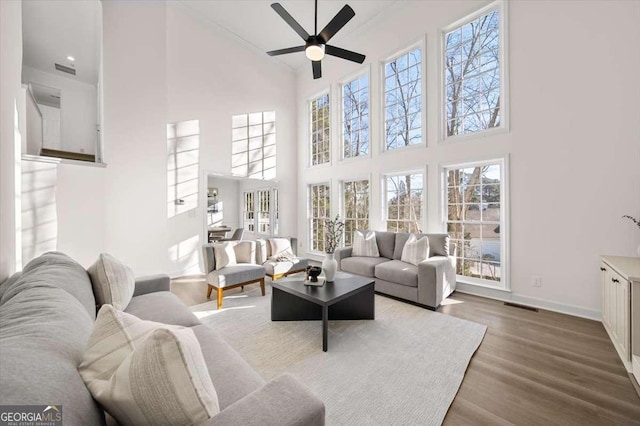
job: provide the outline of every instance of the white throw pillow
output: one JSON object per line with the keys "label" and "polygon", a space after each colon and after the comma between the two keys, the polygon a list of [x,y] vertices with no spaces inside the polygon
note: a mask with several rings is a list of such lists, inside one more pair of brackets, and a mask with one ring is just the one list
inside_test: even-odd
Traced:
{"label": "white throw pillow", "polygon": [[234,246],[234,250],[236,258],[236,263],[242,263],[255,264],[256,255],[255,251],[256,249],[256,245],[255,241],[237,241]]}
{"label": "white throw pillow", "polygon": [[376,239],[375,231],[367,231],[366,234],[362,231],[356,230],[353,237],[352,252],[352,256],[379,257],[379,252]]}
{"label": "white throw pillow", "polygon": [[425,260],[429,257],[429,242],[428,237],[425,236],[419,239],[414,234],[410,234],[410,235],[403,249],[401,257],[401,261],[412,264],[417,266],[421,262]]}
{"label": "white throw pillow", "polygon": [[287,238],[270,238],[269,242],[271,249],[271,255],[270,260],[276,261],[281,258],[293,258],[294,254],[292,250],[290,240]]}
{"label": "white throw pillow", "polygon": [[145,321],[126,313],[117,311],[108,304],[99,311],[79,372],[93,396],[120,424],[150,425],[161,424],[199,424],[216,415],[220,410],[216,391],[212,384],[199,342],[190,328]]}
{"label": "white throw pillow", "polygon": [[100,306],[107,304],[113,305],[116,309],[123,310],[127,307],[133,296],[135,285],[135,278],[132,270],[114,257],[106,253],[101,253],[95,263],[88,268],[87,271],[91,279],[93,290],[97,305]]}
{"label": "white throw pillow", "polygon": [[227,266],[232,266],[237,265],[236,255],[234,249],[235,243],[231,242],[225,242],[221,243],[214,243],[214,254],[216,266],[216,270],[219,270]]}

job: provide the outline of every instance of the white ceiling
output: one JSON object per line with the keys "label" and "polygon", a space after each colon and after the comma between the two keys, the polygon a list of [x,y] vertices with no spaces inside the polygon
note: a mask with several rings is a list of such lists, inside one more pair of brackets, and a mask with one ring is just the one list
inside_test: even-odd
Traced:
{"label": "white ceiling", "polygon": [[[274,1],[268,0],[219,0],[213,1],[183,0],[179,3],[188,7],[205,19],[220,26],[251,45],[264,52],[285,48],[303,45],[304,42],[294,31],[270,6]],[[345,4],[349,4],[357,14],[331,40],[329,44],[349,50],[357,50],[349,45],[349,35],[386,10],[399,0],[318,0],[318,33],[326,25]],[[284,0],[279,2],[303,27],[310,34],[314,34],[314,0]],[[278,60],[294,69],[310,66],[303,51],[272,58]],[[366,55],[367,52],[358,52]]]}
{"label": "white ceiling", "polygon": [[[22,2],[23,30],[23,64],[27,66],[60,76],[78,80],[94,85],[98,82],[100,52],[102,29],[102,7],[99,0],[55,0],[30,0]],[[67,56],[72,56],[76,59],[73,64],[76,69],[76,76],[55,70],[54,63],[70,66]]]}

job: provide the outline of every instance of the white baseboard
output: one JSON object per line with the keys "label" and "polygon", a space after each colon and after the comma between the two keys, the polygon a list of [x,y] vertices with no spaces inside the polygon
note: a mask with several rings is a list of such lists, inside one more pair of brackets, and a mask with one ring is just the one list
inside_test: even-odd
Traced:
{"label": "white baseboard", "polygon": [[494,289],[486,288],[458,282],[456,285],[456,292],[464,293],[489,298],[502,301],[512,302],[537,308],[584,318],[601,322],[601,312],[598,310],[594,310],[572,305],[526,296]]}

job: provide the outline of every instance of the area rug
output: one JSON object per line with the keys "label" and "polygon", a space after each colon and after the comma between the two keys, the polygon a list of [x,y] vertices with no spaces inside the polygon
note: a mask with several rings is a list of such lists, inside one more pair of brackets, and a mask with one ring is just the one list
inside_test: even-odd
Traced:
{"label": "area rug", "polygon": [[190,308],[203,323],[218,331],[267,381],[284,372],[291,373],[307,386],[326,404],[326,425],[434,425],[441,424],[460,386],[471,358],[484,338],[486,326],[431,311],[379,295],[375,296],[375,320],[347,321],[329,321],[329,352],[322,352],[321,321],[270,322],[270,285],[264,298],[257,289],[225,295],[223,309],[217,311],[212,301]]}

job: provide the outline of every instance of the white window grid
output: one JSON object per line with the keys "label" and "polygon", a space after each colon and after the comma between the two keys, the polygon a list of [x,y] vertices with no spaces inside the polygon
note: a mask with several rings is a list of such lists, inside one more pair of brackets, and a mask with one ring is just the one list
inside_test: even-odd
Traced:
{"label": "white window grid", "polygon": [[314,184],[309,185],[309,240],[310,250],[314,252],[325,252],[326,247],[325,245],[326,241],[325,232],[326,220],[331,218],[330,184],[326,183]]}
{"label": "white window grid", "polygon": [[504,97],[501,81],[502,54],[500,32],[501,10],[494,8],[476,18],[445,33],[443,54],[445,109],[445,125],[447,137],[466,134],[485,130],[502,125]]}
{"label": "white window grid", "polygon": [[369,228],[370,202],[370,183],[369,179],[343,181],[342,186],[342,205],[344,225],[344,242],[347,247],[352,245],[353,233],[357,230],[365,230]]}
{"label": "white window grid", "polygon": [[385,136],[384,149],[389,150],[422,143],[422,47],[415,48],[384,63],[384,108]]}
{"label": "white window grid", "polygon": [[446,217],[447,231],[452,238],[451,242],[457,245],[457,260],[456,271],[458,275],[468,277],[481,283],[496,287],[504,287],[505,269],[505,245],[504,236],[506,228],[505,200],[503,198],[505,182],[503,162],[484,162],[444,168],[446,182],[444,198],[446,205],[445,213]]}
{"label": "white window grid", "polygon": [[243,226],[245,230],[251,232],[255,232],[255,228],[254,197],[254,192],[243,192]]}
{"label": "white window grid", "polygon": [[387,231],[399,232],[422,233],[423,216],[424,208],[424,174],[421,172],[408,172],[406,173],[389,174],[384,176],[384,181],[385,195],[384,199],[385,209],[385,216]]}
{"label": "white window grid", "polygon": [[276,132],[275,111],[259,112],[232,116],[232,175],[258,179],[272,179],[276,177]]}
{"label": "white window grid", "polygon": [[330,96],[328,92],[313,99],[309,102],[310,116],[310,145],[311,165],[316,165],[325,164],[330,162],[330,153],[331,149],[330,140]]}
{"label": "white window grid", "polygon": [[350,158],[369,155],[370,150],[369,115],[369,74],[365,73],[341,85],[342,107],[342,140],[343,158]]}
{"label": "white window grid", "polygon": [[267,189],[257,191],[258,205],[258,233],[263,234],[271,234],[271,191]]}

